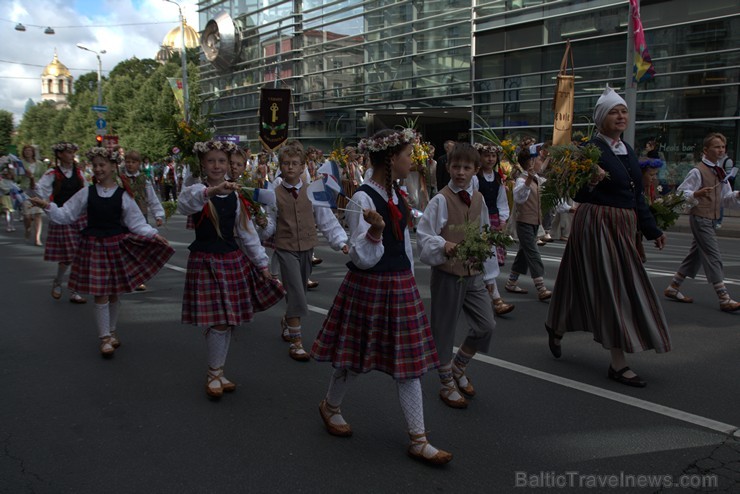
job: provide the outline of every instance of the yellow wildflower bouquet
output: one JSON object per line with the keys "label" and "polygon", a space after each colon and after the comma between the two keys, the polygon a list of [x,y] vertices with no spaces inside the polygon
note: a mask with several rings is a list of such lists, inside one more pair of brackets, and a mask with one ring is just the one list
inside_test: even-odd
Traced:
{"label": "yellow wildflower bouquet", "polygon": [[163,207],[165,215],[165,221],[169,220],[170,217],[176,212],[177,208],[177,202],[172,200],[168,201],[164,201],[161,203]]}
{"label": "yellow wildflower bouquet", "polygon": [[513,238],[508,234],[490,229],[489,225],[480,226],[478,222],[466,222],[461,225],[450,227],[452,228],[459,229],[464,232],[464,237],[462,241],[458,243],[453,256],[453,260],[462,263],[469,272],[476,270],[482,272],[485,261],[495,255],[495,248],[500,246],[505,247],[513,244]]}
{"label": "yellow wildflower bouquet", "polygon": [[418,172],[423,176],[427,176],[427,169],[429,158],[430,147],[428,142],[422,142],[418,140],[412,144],[412,160]]}
{"label": "yellow wildflower bouquet", "polygon": [[[491,143],[500,148],[503,156],[501,157],[500,162],[503,166],[504,162],[512,168],[505,176],[510,177],[515,170],[518,173],[523,173],[524,171],[519,164],[517,153],[518,143],[513,141],[513,139],[500,139],[494,131],[489,127],[484,127],[477,128],[477,132],[482,139]],[[487,122],[479,116],[479,118],[482,124],[488,126]]]}
{"label": "yellow wildflower bouquet", "polygon": [[562,200],[573,199],[580,189],[587,185],[598,171],[598,163],[601,153],[600,149],[596,145],[577,146],[569,143],[569,145],[555,146],[550,147],[551,160],[547,170],[547,180],[543,187],[541,197],[542,210],[546,212],[553,208]]}
{"label": "yellow wildflower bouquet", "polygon": [[657,197],[648,207],[655,218],[658,228],[662,230],[666,230],[674,224],[682,212],[690,208],[687,203],[686,198],[682,192],[679,191],[675,192],[670,192],[664,195]]}

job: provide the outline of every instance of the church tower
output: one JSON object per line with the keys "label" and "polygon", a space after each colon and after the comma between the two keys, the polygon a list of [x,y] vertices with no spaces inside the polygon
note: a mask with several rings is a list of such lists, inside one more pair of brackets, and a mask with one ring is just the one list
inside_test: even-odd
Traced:
{"label": "church tower", "polygon": [[68,68],[58,60],[57,54],[55,49],[54,57],[51,63],[47,65],[41,75],[41,96],[42,100],[50,100],[55,102],[59,106],[68,107],[67,97],[72,93],[73,78]]}

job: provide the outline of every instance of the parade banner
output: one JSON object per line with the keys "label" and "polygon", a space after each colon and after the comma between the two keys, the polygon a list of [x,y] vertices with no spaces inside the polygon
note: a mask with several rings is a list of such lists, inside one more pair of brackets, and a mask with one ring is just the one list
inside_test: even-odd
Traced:
{"label": "parade banner", "polygon": [[174,97],[180,109],[184,112],[184,101],[183,86],[182,79],[176,78],[167,78],[168,81],[173,91]]}
{"label": "parade banner", "polygon": [[632,19],[631,19],[634,35],[634,52],[633,81],[636,83],[648,81],[655,76],[655,69],[648,51],[641,21],[638,0],[630,0],[632,7]]}
{"label": "parade banner", "polygon": [[[563,145],[570,144],[572,131],[574,106],[574,82],[575,78],[574,71],[573,55],[569,40],[568,40],[557,78],[557,83],[553,103],[554,118],[553,139],[553,145]],[[570,74],[568,74],[568,61],[570,61]]]}
{"label": "parade banner", "polygon": [[260,120],[260,126],[259,139],[262,143],[269,151],[273,151],[282,145],[288,139],[289,114],[291,93],[290,89],[274,89],[263,88],[261,90],[259,120]]}

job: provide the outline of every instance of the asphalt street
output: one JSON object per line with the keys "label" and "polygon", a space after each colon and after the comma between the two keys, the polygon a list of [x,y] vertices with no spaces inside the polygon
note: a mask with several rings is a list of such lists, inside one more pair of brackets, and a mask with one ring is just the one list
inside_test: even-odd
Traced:
{"label": "asphalt street", "polygon": [[[468,372],[478,392],[467,410],[451,410],[439,400],[436,372],[423,377],[426,423],[432,443],[453,453],[453,461],[443,468],[432,468],[406,457],[407,437],[393,379],[379,372],[362,375],[350,390],[341,409],[355,432],[350,439],[327,435],[316,408],[325,393],[331,369],[328,364],[294,362],[279,334],[282,303],[235,331],[225,374],[240,387],[216,403],[205,396],[205,347],[202,330],[179,323],[190,231],[184,230],[184,217],[175,216],[161,231],[177,251],[169,263],[149,284],[146,292],[124,295],[119,324],[121,347],[109,361],[99,356],[92,304],[74,305],[50,296],[55,265],[42,261],[42,249],[23,242],[22,232],[0,233],[1,313],[0,322],[0,493],[165,493],[318,492],[327,493],[532,492],[740,492],[740,409],[738,405],[740,315],[720,312],[713,289],[701,278],[684,283],[684,292],[696,299],[691,306],[662,299],[675,349],[663,355],[648,352],[628,356],[629,365],[649,382],[645,389],[630,388],[607,379],[608,353],[586,333],[569,333],[563,341],[563,357],[556,361],[549,353],[544,325],[548,306],[533,295],[504,295],[517,309],[498,320],[491,352],[477,357]],[[325,260],[311,276],[321,285],[308,295],[312,313],[303,323],[305,341],[311,344],[345,273],[346,257],[322,245],[316,253]],[[690,234],[671,233],[664,252],[648,246],[647,270],[660,294],[688,249]],[[720,238],[728,289],[740,299],[740,238]],[[565,244],[556,241],[542,248],[548,287],[552,287]],[[416,276],[425,304],[429,308],[429,268],[416,262]],[[512,250],[499,280],[502,285],[514,256]],[[691,488],[668,487],[668,480],[690,483]],[[521,278],[520,285],[534,292],[530,278]],[[458,327],[458,342],[463,341],[464,317]]]}

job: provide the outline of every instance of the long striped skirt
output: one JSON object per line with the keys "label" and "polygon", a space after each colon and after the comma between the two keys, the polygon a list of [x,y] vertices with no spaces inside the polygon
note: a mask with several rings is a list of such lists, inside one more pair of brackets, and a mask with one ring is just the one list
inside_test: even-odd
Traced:
{"label": "long striped skirt", "polygon": [[107,237],[96,237],[82,234],[76,256],[73,262],[68,285],[70,290],[95,296],[112,295],[132,292],[138,286],[152,278],[165,264],[174,253],[174,249],[154,239],[128,233]]}
{"label": "long striped skirt", "polygon": [[84,216],[71,225],[59,225],[50,221],[45,245],[44,258],[45,261],[57,262],[69,264],[74,261],[80,241],[80,233],[87,225],[87,217]]}
{"label": "long striped skirt", "polygon": [[262,299],[258,306],[275,305],[262,293],[255,293],[254,287],[261,282],[254,279],[256,271],[246,256],[239,250],[223,254],[191,251],[188,260],[181,319],[182,323],[206,327],[218,325],[236,326],[251,320],[258,309],[255,308],[255,296]]}
{"label": "long striped skirt", "polygon": [[334,368],[345,368],[360,373],[378,370],[387,373],[397,380],[418,378],[428,371],[440,366],[431,330],[415,280],[411,270],[397,272],[371,273],[348,271],[311,350],[311,354],[317,361],[331,361]]}
{"label": "long striped skirt", "polygon": [[574,217],[571,233],[561,262],[550,303],[547,324],[559,336],[568,331],[585,331],[593,333],[593,338],[607,349],[617,348],[629,353],[653,349],[658,353],[670,351],[671,342],[667,324],[662,307],[644,267],[636,246],[637,217],[634,210],[587,204],[579,205]]}
{"label": "long striped skirt", "polygon": [[[497,246],[495,249],[497,261],[499,266],[504,266],[505,262],[506,254],[506,247],[501,246]],[[498,212],[493,214],[489,214],[489,218],[490,226],[492,230],[499,230],[501,223]]]}

